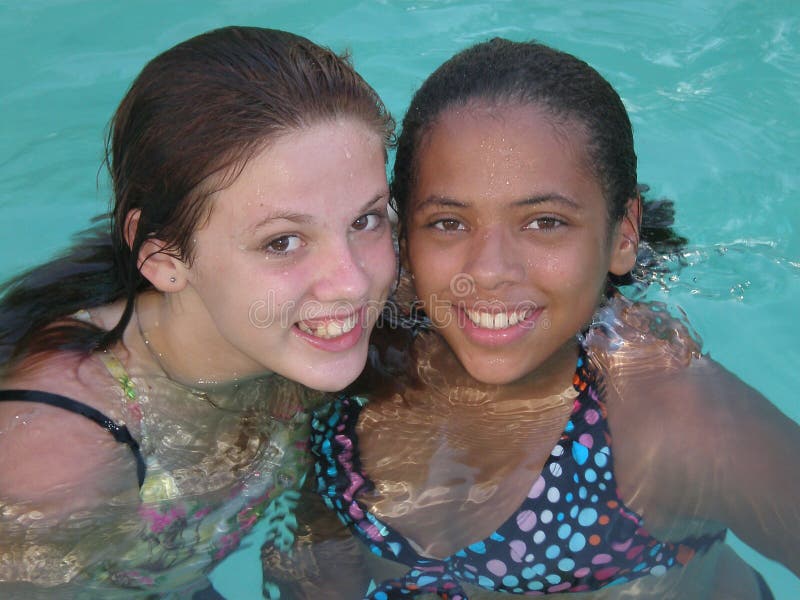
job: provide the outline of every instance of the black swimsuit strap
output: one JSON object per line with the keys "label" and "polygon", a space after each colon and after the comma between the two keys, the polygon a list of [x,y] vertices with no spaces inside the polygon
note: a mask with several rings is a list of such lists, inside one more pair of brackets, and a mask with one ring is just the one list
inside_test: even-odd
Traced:
{"label": "black swimsuit strap", "polygon": [[136,460],[138,484],[141,489],[144,482],[146,467],[137,441],[133,438],[125,425],[119,425],[96,409],[83,403],[61,395],[35,390],[12,389],[10,390],[0,390],[0,401],[16,401],[40,403],[60,408],[83,416],[93,421],[110,432],[117,442],[127,444],[131,449]]}

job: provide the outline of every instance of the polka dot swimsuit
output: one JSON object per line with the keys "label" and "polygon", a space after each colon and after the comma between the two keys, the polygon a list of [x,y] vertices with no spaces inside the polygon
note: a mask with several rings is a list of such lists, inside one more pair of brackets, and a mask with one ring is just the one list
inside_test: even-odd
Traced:
{"label": "polka dot swimsuit", "polygon": [[672,566],[685,564],[698,551],[703,551],[725,536],[725,532],[672,543],[659,542],[644,529],[642,518],[625,507],[617,493],[605,407],[584,355],[579,358],[574,381],[578,394],[569,421],[522,505],[494,534],[441,560],[420,557],[403,537],[368,512],[357,499],[358,492],[372,485],[360,470],[355,429],[364,399],[344,396],[337,399],[330,412],[313,418],[312,449],[316,458],[317,487],[324,500],[376,555],[407,564],[411,568],[404,577],[375,585],[367,597],[372,600],[391,600],[412,597],[422,593],[435,593],[448,600],[466,600],[461,583],[469,583],[489,590],[528,595],[589,591],[649,575],[661,575]]}

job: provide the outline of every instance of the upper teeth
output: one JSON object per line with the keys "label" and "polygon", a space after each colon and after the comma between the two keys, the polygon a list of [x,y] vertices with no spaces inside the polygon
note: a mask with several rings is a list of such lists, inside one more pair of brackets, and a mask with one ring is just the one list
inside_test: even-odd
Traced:
{"label": "upper teeth", "polygon": [[358,315],[354,314],[341,321],[330,321],[326,323],[321,323],[313,327],[307,323],[302,321],[298,323],[298,327],[303,331],[314,336],[324,338],[334,338],[349,332],[354,328],[358,321]]}
{"label": "upper teeth", "polygon": [[493,314],[483,311],[472,310],[466,309],[465,311],[469,319],[477,326],[489,329],[504,329],[515,325],[519,322],[527,317],[529,312],[527,309],[508,313],[499,313]]}

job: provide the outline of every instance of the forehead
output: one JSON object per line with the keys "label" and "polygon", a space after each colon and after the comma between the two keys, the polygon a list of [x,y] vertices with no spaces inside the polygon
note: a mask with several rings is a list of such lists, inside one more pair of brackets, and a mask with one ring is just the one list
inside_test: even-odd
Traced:
{"label": "forehead", "polygon": [[266,221],[289,218],[305,222],[313,221],[325,222],[352,219],[355,210],[377,197],[388,194],[384,159],[385,147],[382,138],[368,125],[357,119],[344,118],[315,123],[303,128],[286,132],[263,145],[245,162],[239,164],[209,197],[207,204],[207,216],[197,229],[197,234],[234,236],[251,233]]}
{"label": "forehead", "polygon": [[447,110],[430,129],[420,145],[417,157],[417,179],[415,199],[430,194],[469,196],[508,194],[524,195],[539,191],[564,192],[572,196],[600,191],[600,183],[591,168],[587,148],[588,136],[579,122],[554,115],[547,110],[534,105],[476,103]]}

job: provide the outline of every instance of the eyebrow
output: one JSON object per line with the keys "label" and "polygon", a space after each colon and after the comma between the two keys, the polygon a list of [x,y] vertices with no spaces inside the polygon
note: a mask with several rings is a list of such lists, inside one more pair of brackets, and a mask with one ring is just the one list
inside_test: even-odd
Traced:
{"label": "eyebrow", "polygon": [[[517,207],[527,207],[534,206],[548,202],[555,202],[567,205],[576,210],[581,210],[581,205],[573,199],[558,193],[543,193],[526,197],[512,202],[510,206]],[[428,197],[417,205],[414,210],[426,209],[430,207],[445,208],[469,208],[472,204],[448,197],[434,194]]]}
{"label": "eyebrow", "polygon": [[[249,228],[249,231],[256,231],[265,226],[277,220],[285,220],[300,224],[307,224],[314,221],[314,216],[307,214],[281,210],[275,210],[270,212],[256,224]],[[377,194],[360,209],[359,212],[365,212],[388,195],[386,191]]]}

